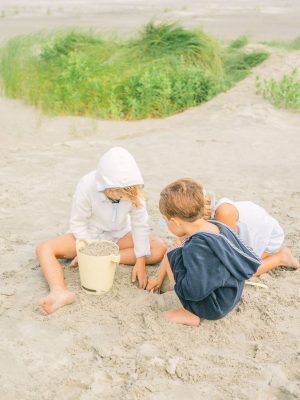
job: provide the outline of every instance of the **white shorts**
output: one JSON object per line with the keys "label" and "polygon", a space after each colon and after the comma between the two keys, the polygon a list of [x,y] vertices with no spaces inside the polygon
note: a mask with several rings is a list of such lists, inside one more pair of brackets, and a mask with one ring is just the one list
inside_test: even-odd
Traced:
{"label": "white shorts", "polygon": [[283,230],[279,224],[277,220],[274,219],[274,223],[269,242],[265,250],[266,253],[271,253],[277,250],[281,247],[284,240],[284,234]]}
{"label": "white shorts", "polygon": [[116,243],[122,238],[115,237],[110,234],[111,233],[105,232],[104,233],[96,235],[97,236],[93,238],[96,239],[106,240],[114,243]]}
{"label": "white shorts", "polygon": [[[131,232],[131,228],[130,230],[123,232],[123,236],[119,237],[114,236],[108,232],[104,232],[100,234],[98,234],[94,232],[90,232],[91,234],[92,239],[97,239],[110,241],[114,243],[118,243],[119,240],[125,236],[130,232]],[[69,231],[65,232],[68,234],[68,233],[72,233],[70,229]]]}

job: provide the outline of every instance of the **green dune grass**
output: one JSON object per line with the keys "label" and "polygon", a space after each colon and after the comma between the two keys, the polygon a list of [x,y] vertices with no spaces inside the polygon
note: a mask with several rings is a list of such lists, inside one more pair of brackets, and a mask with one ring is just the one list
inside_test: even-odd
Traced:
{"label": "green dune grass", "polygon": [[284,48],[288,50],[300,50],[300,36],[298,36],[298,37],[291,41],[287,41],[283,42],[282,41],[278,41],[262,42],[262,43],[267,45],[271,47],[280,48]]}
{"label": "green dune grass", "polygon": [[90,32],[83,32],[75,30],[15,37],[6,42],[0,50],[0,68],[2,92],[8,97],[21,99],[27,104],[31,104],[51,115],[77,115],[99,117],[106,119],[135,120],[152,117],[166,117],[202,103],[249,75],[252,67],[258,64],[268,57],[268,53],[263,51],[244,53],[245,38],[240,39],[240,43],[221,49],[218,43],[202,31],[185,29],[177,24],[155,24],[151,22],[143,28],[137,37],[126,40],[103,39],[100,35]]}
{"label": "green dune grass", "polygon": [[255,86],[257,94],[262,94],[265,99],[267,99],[274,104],[277,108],[287,108],[295,110],[300,112],[300,81],[298,72],[297,68],[294,68],[290,76],[285,74],[282,79],[277,82],[272,78],[269,80],[266,79],[262,80],[257,74]]}

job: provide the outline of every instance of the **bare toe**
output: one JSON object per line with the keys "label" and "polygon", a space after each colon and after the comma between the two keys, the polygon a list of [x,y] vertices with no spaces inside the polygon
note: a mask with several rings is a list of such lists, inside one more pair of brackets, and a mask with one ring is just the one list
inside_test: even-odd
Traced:
{"label": "bare toe", "polygon": [[198,326],[200,322],[200,318],[196,315],[184,309],[179,309],[181,310],[175,310],[164,312],[163,314],[167,321],[174,322],[178,323],[176,324],[181,324],[193,326]]}
{"label": "bare toe", "polygon": [[37,301],[37,302],[39,309],[43,315],[47,315],[52,313],[61,307],[65,305],[70,304],[74,301],[75,297],[74,293],[64,290],[60,291],[53,291],[49,293],[49,295]]}
{"label": "bare toe", "polygon": [[282,265],[296,269],[300,268],[300,265],[298,260],[293,257],[289,249],[288,248],[284,248],[279,252],[281,253],[282,261]]}

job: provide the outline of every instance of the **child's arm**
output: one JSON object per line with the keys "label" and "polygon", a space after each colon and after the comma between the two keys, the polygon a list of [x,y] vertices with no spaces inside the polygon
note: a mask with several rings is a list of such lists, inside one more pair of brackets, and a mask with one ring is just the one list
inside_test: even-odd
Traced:
{"label": "child's arm", "polygon": [[161,263],[154,276],[149,278],[148,281],[148,283],[146,288],[149,292],[150,291],[153,289],[154,291],[158,290],[161,286],[166,273],[167,272],[165,263],[165,259],[163,259]]}
{"label": "child's arm", "polygon": [[146,256],[144,256],[136,259],[136,262],[133,269],[132,274],[132,282],[136,282],[136,278],[138,278],[139,284],[139,288],[145,288],[147,284],[146,262]]}
{"label": "child's arm", "polygon": [[70,232],[74,235],[76,239],[90,239],[91,236],[88,230],[88,220],[92,214],[92,210],[91,203],[88,196],[83,180],[81,179],[78,184],[73,198],[70,225]]}
{"label": "child's arm", "polygon": [[215,218],[219,221],[225,224],[231,228],[235,231],[236,231],[236,222],[237,222],[239,218],[239,214],[237,209],[232,204],[226,203],[222,203],[217,209],[215,214]]}
{"label": "child's arm", "polygon": [[150,230],[148,224],[148,214],[146,208],[145,200],[141,200],[142,207],[133,207],[130,213],[132,229],[132,236],[134,244],[134,251],[136,258],[136,263],[133,269],[132,276],[132,282],[135,282],[137,277],[139,281],[139,288],[146,287],[147,283],[146,264],[146,257],[151,255],[149,238],[150,234]]}
{"label": "child's arm", "polygon": [[[146,288],[149,292],[153,289],[155,291],[161,287],[164,278],[167,272],[167,268],[166,263],[167,257],[164,257],[161,263],[154,276],[155,277],[150,277],[148,280],[148,284]],[[176,245],[181,244],[184,239],[189,235],[185,235],[176,239],[176,241],[170,248],[174,247]]]}

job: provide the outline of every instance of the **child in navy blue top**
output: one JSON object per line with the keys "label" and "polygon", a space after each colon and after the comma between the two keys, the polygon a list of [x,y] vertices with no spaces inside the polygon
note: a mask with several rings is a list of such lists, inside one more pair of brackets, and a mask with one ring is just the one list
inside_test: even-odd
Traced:
{"label": "child in navy blue top", "polygon": [[[193,233],[179,245],[168,250],[167,255],[174,277],[174,289],[182,304],[185,309],[200,317],[210,320],[216,320],[222,318],[232,310],[240,300],[244,287],[245,281],[253,276],[262,262],[260,258],[243,245],[233,231],[225,225],[215,220],[206,222],[203,227],[209,230],[199,230]],[[209,224],[219,229],[219,234],[209,229]]]}
{"label": "child in navy blue top", "polygon": [[207,221],[203,218],[204,214],[204,199],[202,186],[195,181],[187,178],[177,181],[167,186],[161,193],[159,205],[160,211],[167,224],[170,231],[178,237],[187,236],[182,242],[178,239],[174,245],[167,251],[164,260],[168,275],[176,293],[183,306],[181,310],[168,311],[164,314],[167,320],[189,325],[198,325],[201,318],[216,320],[223,318],[235,307],[240,300],[246,280],[252,277],[264,262],[252,249],[242,242],[238,236],[230,227],[214,219]]}

